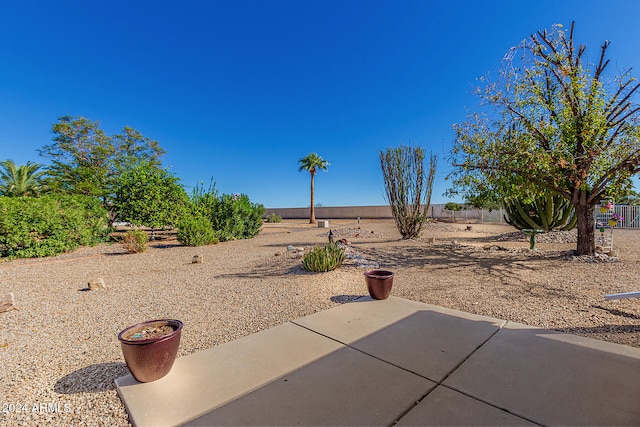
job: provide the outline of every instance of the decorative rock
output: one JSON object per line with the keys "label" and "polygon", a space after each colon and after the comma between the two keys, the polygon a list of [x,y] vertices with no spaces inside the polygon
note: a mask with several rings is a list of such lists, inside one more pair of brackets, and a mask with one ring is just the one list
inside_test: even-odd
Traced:
{"label": "decorative rock", "polygon": [[297,252],[294,254],[294,258],[302,258],[304,255],[305,254],[301,252]]}
{"label": "decorative rock", "polygon": [[88,285],[89,290],[106,289],[107,287],[105,283],[103,278],[95,278],[97,279],[93,279],[89,280]]}
{"label": "decorative rock", "polygon": [[295,251],[296,249],[293,245],[289,245],[288,247],[287,245],[287,251]]}
{"label": "decorative rock", "polygon": [[0,301],[0,313],[5,312],[12,310],[17,310],[13,293],[8,293],[7,295],[3,297]]}
{"label": "decorative rock", "polygon": [[277,252],[273,255],[276,256],[281,256],[284,255],[280,252]]}
{"label": "decorative rock", "polygon": [[195,255],[192,260],[192,263],[196,264],[197,263],[203,263],[203,255]]}

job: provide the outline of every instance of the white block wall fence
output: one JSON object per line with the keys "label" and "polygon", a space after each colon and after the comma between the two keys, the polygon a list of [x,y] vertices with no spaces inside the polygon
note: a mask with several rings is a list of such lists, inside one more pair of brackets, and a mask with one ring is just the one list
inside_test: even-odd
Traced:
{"label": "white block wall fence", "polygon": [[[444,204],[432,204],[429,209],[429,217],[443,221],[465,223],[505,223],[503,209],[490,210],[484,209],[472,209],[455,212],[444,210]],[[388,205],[381,206],[356,206],[334,207],[315,207],[315,215],[318,220],[347,219],[357,220],[357,218],[368,219],[392,219],[391,211]],[[640,228],[640,206],[617,205],[609,212],[601,215],[596,208],[597,221],[607,220],[614,212],[620,215],[625,219],[617,224],[615,228]],[[309,207],[302,208],[267,208],[265,215],[275,214],[285,219],[309,219]]]}

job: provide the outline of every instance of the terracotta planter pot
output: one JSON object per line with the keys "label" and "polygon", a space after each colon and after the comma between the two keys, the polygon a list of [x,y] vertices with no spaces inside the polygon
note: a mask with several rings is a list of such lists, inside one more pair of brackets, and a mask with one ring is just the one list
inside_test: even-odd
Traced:
{"label": "terracotta planter pot", "polygon": [[364,272],[365,279],[370,296],[374,299],[383,300],[388,298],[392,289],[394,273],[390,271],[380,270],[372,270]]}
{"label": "terracotta planter pot", "polygon": [[[134,378],[141,382],[150,382],[161,378],[167,374],[171,369],[175,360],[180,341],[183,324],[180,320],[165,319],[144,322],[131,326],[123,330],[118,336],[126,363]],[[145,328],[156,327],[168,326],[172,327],[173,331],[163,335],[144,339],[136,339],[132,337],[136,334],[140,335]]]}

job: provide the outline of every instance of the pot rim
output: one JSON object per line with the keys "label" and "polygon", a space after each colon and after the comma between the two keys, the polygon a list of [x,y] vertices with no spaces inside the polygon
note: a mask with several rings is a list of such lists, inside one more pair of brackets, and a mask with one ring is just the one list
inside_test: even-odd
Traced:
{"label": "pot rim", "polygon": [[[158,319],[141,322],[133,325],[126,328],[119,333],[118,336],[119,341],[124,344],[135,345],[142,345],[166,340],[180,333],[184,325],[182,321],[175,319]],[[175,327],[174,331],[162,336],[150,338],[142,340],[130,340],[123,338],[124,334],[132,329],[146,326],[158,322],[171,325]]]}
{"label": "pot rim", "polygon": [[379,279],[388,279],[393,278],[394,274],[392,271],[378,269],[374,269],[374,270],[365,271],[364,273],[365,277],[367,277]]}

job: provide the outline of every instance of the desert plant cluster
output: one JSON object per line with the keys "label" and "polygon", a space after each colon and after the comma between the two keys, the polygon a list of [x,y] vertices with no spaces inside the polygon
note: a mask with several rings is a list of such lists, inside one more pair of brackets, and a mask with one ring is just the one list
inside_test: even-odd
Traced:
{"label": "desert plant cluster", "polygon": [[[640,109],[632,99],[640,86],[627,69],[614,79],[608,77],[607,41],[602,45],[597,64],[589,64],[582,45],[576,48],[574,25],[567,32],[561,24],[537,33],[505,54],[497,82],[482,77],[476,93],[490,112],[471,113],[466,121],[453,125],[455,137],[448,159],[453,169],[447,178],[453,183],[446,195],[462,196],[465,206],[506,208],[508,222],[520,229],[548,230],[578,228],[577,253],[584,256],[595,254],[594,211],[602,200],[633,200],[632,177],[640,172],[640,141],[637,134]],[[176,226],[181,244],[195,246],[254,237],[262,226],[265,207],[251,201],[246,194],[219,194],[213,183],[207,191],[200,184],[189,196],[178,178],[161,165],[164,152],[159,143],[126,126],[120,132],[109,136],[96,121],[81,117],[63,116],[52,126],[53,142],[37,151],[51,163],[47,166],[31,162],[19,166],[10,160],[0,161],[0,195],[4,212],[0,227],[0,255],[7,257],[47,256],[104,240],[116,221],[150,228],[152,241],[157,230]],[[420,147],[401,146],[378,152],[385,191],[398,230],[404,239],[417,238],[426,223],[438,158]],[[314,152],[298,160],[299,170],[310,172],[310,223],[315,223],[315,175],[330,163]],[[84,196],[95,201],[69,204],[69,196]],[[446,207],[453,212],[464,206],[452,201]],[[275,214],[266,218],[270,223],[282,220]],[[19,218],[14,214],[21,209],[26,214]],[[77,225],[80,216],[87,225]],[[50,213],[40,217],[37,211]]]}
{"label": "desert plant cluster", "polygon": [[[162,167],[161,157],[164,153],[158,142],[148,139],[134,129],[125,126],[122,133],[109,136],[100,127],[99,122],[80,117],[63,116],[52,126],[53,144],[45,146],[38,152],[53,163],[48,166],[30,162],[24,165],[17,165],[11,160],[0,161],[0,257],[17,258],[52,256],[83,246],[89,246],[112,239],[114,224],[125,223],[133,227],[122,242],[126,251],[133,253],[145,251],[146,239],[154,240],[156,231],[168,228],[177,228],[179,242],[189,246],[207,245],[221,241],[250,238],[259,232],[265,210],[262,205],[251,202],[246,194],[219,194],[213,183],[206,192],[199,185],[189,196],[179,178]],[[150,237],[142,230],[150,229]]]}

